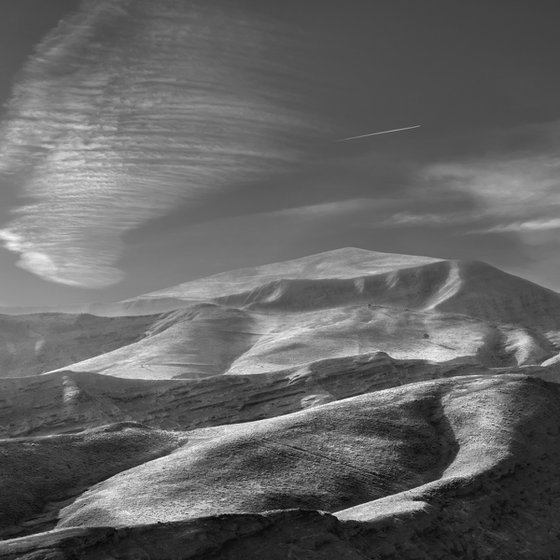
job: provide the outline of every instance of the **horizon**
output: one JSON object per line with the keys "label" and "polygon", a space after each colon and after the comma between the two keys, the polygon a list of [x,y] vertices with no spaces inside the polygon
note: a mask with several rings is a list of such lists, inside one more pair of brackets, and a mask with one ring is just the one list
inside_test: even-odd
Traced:
{"label": "horizon", "polygon": [[560,40],[554,25],[560,8],[547,0],[535,7],[498,0],[487,5],[431,0],[420,5],[405,0],[343,3],[339,0],[261,3],[251,0],[188,3],[108,0],[6,0],[0,7],[0,102],[0,266],[0,307],[54,307],[118,301],[222,272],[289,260],[346,247],[455,260],[477,260],[560,293],[560,125],[558,59]]}

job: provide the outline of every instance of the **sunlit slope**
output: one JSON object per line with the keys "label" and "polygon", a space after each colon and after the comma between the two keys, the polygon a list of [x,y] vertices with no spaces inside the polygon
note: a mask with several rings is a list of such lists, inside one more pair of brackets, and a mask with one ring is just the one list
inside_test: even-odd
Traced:
{"label": "sunlit slope", "polygon": [[197,378],[226,374],[253,374],[280,371],[326,358],[344,357],[381,351],[399,359],[422,359],[440,362],[456,359],[474,361],[490,367],[521,365],[537,365],[552,359],[558,354],[560,346],[558,332],[508,323],[501,324],[472,318],[466,315],[362,304],[325,308],[314,311],[265,312],[218,305],[197,306],[157,321],[156,325],[166,325],[165,330],[148,330],[148,335],[135,343],[66,367],[75,371],[93,372],[121,377],[148,379],[183,378]]}
{"label": "sunlit slope", "polygon": [[142,339],[130,345],[125,345],[115,350],[69,366],[71,370],[94,372],[121,377],[152,379],[168,379],[176,377],[186,377],[193,378],[206,377],[224,373],[237,358],[250,350],[260,337],[258,330],[260,326],[252,314],[244,310],[209,303],[193,305],[187,308],[152,317],[152,321]]}
{"label": "sunlit slope", "polygon": [[[354,545],[353,540],[360,532],[355,523],[345,523],[324,512],[288,510],[257,514],[224,515],[172,523],[160,523],[130,527],[85,527],[64,529],[0,543],[0,555],[3,560],[28,560],[52,558],[58,560],[98,560],[136,558],[155,560],[269,560],[286,560],[293,551],[298,551],[290,557],[318,560],[362,560],[369,557],[362,554],[370,543],[362,539]],[[345,531],[346,525],[351,530]]]}
{"label": "sunlit slope", "polygon": [[[184,308],[155,319],[146,336],[138,342],[69,366],[72,370],[95,372],[122,377],[150,379],[273,372],[331,357],[342,357],[381,351],[400,359],[422,359],[439,362],[457,359],[471,359],[490,367],[551,363],[560,353],[560,295],[483,263],[427,259],[347,249],[245,271],[225,274],[170,289],[167,295],[204,294],[211,302],[190,304],[184,301]],[[262,282],[280,271],[285,263],[285,278]],[[309,277],[287,278],[291,272]],[[345,277],[343,263],[348,263]]]}
{"label": "sunlit slope", "polygon": [[168,455],[115,475],[82,494],[74,503],[61,510],[58,527],[121,525],[177,521],[206,515],[249,512],[297,507],[333,511],[339,518],[380,523],[390,535],[384,544],[391,545],[391,530],[407,530],[416,551],[439,540],[463,542],[466,534],[471,547],[487,548],[502,541],[537,548],[547,546],[544,537],[552,530],[560,512],[559,429],[560,396],[557,386],[521,375],[460,377],[421,383],[363,395],[277,418],[210,431],[200,431],[190,442]]}

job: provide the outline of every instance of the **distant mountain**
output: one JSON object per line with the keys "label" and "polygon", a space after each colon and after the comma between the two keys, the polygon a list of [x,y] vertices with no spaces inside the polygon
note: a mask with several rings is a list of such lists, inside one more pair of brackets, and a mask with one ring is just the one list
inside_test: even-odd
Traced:
{"label": "distant mountain", "polygon": [[366,275],[377,274],[439,261],[441,259],[378,252],[355,248],[342,248],[292,260],[255,267],[239,269],[188,282],[113,304],[91,306],[90,312],[106,314],[153,313],[175,309],[186,303],[202,302],[245,294],[277,281],[292,280],[331,280],[350,279]]}
{"label": "distant mountain", "polygon": [[294,260],[251,268],[240,269],[189,282],[122,302],[131,306],[168,301],[215,301],[233,305],[270,306],[295,309],[325,307],[356,301],[407,307],[414,309],[443,311],[467,314],[478,318],[503,322],[527,322],[531,324],[546,324],[556,329],[560,324],[560,294],[504,272],[483,262],[448,260],[377,252],[354,248],[344,248]]}
{"label": "distant mountain", "polygon": [[340,358],[383,351],[398,359],[422,359],[437,362],[456,360],[475,362],[488,367],[551,364],[560,363],[560,294],[506,273],[484,263],[456,261],[373,252],[350,247],[276,264],[227,272],[96,309],[98,314],[46,313],[0,317],[0,377],[33,375],[63,368],[123,377],[152,379],[195,378],[226,374],[248,374],[281,371],[329,358]]}
{"label": "distant mountain", "polygon": [[106,309],[112,315],[123,312],[122,321],[132,321],[136,311],[154,311],[171,306],[177,309],[157,315],[141,337],[130,345],[121,345],[108,353],[93,353],[87,360],[63,366],[76,371],[88,371],[123,377],[155,379],[180,377],[195,378],[224,374],[248,374],[279,371],[324,359],[383,351],[398,359],[422,359],[440,362],[461,359],[492,367],[542,364],[560,356],[560,294],[506,273],[484,263],[446,260],[372,252],[352,248],[333,251],[291,261],[220,274],[122,302]]}

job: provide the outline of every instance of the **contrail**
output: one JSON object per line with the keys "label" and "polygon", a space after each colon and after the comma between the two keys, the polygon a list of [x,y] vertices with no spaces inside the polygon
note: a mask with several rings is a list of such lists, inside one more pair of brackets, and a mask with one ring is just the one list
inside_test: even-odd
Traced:
{"label": "contrail", "polygon": [[355,136],[337,140],[337,142],[344,142],[352,140],[364,138],[373,136],[386,134],[409,130],[418,128],[422,125],[415,125],[413,126],[407,127],[388,130],[376,132]]}

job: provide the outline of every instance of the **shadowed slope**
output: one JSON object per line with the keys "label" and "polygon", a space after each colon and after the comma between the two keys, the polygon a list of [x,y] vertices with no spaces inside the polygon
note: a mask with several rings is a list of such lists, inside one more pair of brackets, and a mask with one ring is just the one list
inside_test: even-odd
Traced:
{"label": "shadowed slope", "polygon": [[[474,364],[432,364],[421,361],[395,361],[384,353],[326,360],[282,372],[252,376],[221,376],[197,380],[148,380],[124,379],[91,373],[57,372],[37,377],[0,380],[0,436],[41,435],[70,432],[115,422],[134,421],[164,429],[187,429],[267,418],[292,412],[326,402],[415,381],[462,374],[476,374],[488,371]],[[536,368],[540,374],[543,368]]]}
{"label": "shadowed slope", "polygon": [[[454,288],[448,296],[437,303],[436,308],[442,311],[460,313],[486,320],[505,323],[512,323],[546,329],[560,330],[560,294],[526,280],[504,272],[483,262],[465,262],[459,261],[455,263],[457,278]],[[450,283],[454,282],[453,274],[450,274]]]}
{"label": "shadowed slope", "polygon": [[39,553],[44,558],[94,560],[113,558],[142,558],[148,560],[254,560],[265,558],[272,560],[307,558],[315,560],[362,560],[371,556],[364,556],[365,548],[362,543],[353,544],[350,539],[361,533],[357,523],[342,523],[330,515],[316,512],[291,510],[258,515],[226,515],[174,523],[137,526],[129,528],[75,528],[56,531],[0,544],[0,554],[4,560],[36,560]]}
{"label": "shadowed slope", "polygon": [[58,510],[65,500],[83,491],[93,484],[117,473],[170,452],[187,440],[184,434],[154,430],[138,424],[117,424],[74,435],[64,435],[45,438],[34,438],[3,440],[0,449],[0,535],[18,534],[27,531],[36,531],[42,527],[51,528],[56,521]]}
{"label": "shadowed slope", "polygon": [[377,305],[426,311],[432,310],[463,314],[473,318],[504,323],[519,323],[543,328],[560,329],[560,295],[526,280],[510,275],[482,262],[454,261],[436,261],[425,264],[404,266],[387,272],[375,270],[366,275],[341,279],[337,278],[321,279],[283,279],[264,284],[250,291],[221,297],[217,300],[231,305],[248,306],[259,308],[302,311],[312,309],[335,307],[364,302]]}

